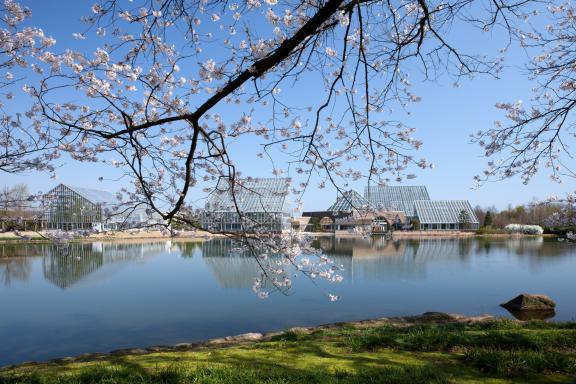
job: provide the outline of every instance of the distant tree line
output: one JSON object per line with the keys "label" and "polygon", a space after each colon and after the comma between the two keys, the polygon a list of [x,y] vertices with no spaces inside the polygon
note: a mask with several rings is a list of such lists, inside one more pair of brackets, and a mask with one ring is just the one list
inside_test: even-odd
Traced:
{"label": "distant tree line", "polygon": [[[499,210],[495,207],[489,207],[485,208],[478,206],[474,207],[474,211],[479,220],[482,228],[488,228],[501,229],[510,224],[539,225],[545,228],[576,226],[576,217],[570,212],[576,212],[571,203],[565,201],[561,202],[544,202],[534,201],[527,204],[514,206],[510,205],[505,209]],[[569,220],[572,216],[575,220]]]}
{"label": "distant tree line", "polygon": [[17,230],[38,229],[39,225],[39,219],[41,214],[35,202],[35,196],[29,192],[29,188],[26,184],[20,183],[12,186],[3,186],[0,190],[0,231],[10,231]]}

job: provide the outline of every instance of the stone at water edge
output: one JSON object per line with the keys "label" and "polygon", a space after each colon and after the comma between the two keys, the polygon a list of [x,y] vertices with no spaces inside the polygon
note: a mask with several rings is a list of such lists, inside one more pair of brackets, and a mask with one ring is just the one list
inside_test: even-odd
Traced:
{"label": "stone at water edge", "polygon": [[263,337],[264,336],[260,333],[244,333],[246,334],[242,334],[233,336],[230,336],[223,338],[227,341],[245,342],[248,341],[257,341],[262,339]]}
{"label": "stone at water edge", "polygon": [[522,321],[539,320],[546,320],[554,318],[556,315],[555,310],[522,310],[506,309],[515,319]]}
{"label": "stone at water edge", "polygon": [[545,295],[535,294],[528,294],[524,293],[519,295],[513,299],[505,303],[501,304],[502,307],[518,311],[548,311],[552,310],[556,307],[556,303],[549,297]]}

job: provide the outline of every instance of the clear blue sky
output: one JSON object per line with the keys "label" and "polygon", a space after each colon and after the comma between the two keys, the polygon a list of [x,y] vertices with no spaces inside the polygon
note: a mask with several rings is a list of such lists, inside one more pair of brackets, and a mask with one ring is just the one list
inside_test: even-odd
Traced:
{"label": "clear blue sky", "polygon": [[[527,59],[522,51],[514,51],[507,54],[507,67],[499,80],[483,76],[470,80],[462,80],[459,88],[453,87],[453,79],[443,77],[434,82],[417,82],[417,74],[411,77],[415,83],[414,92],[422,97],[422,101],[410,107],[410,115],[400,111],[394,118],[418,129],[416,136],[424,141],[424,147],[417,153],[417,157],[423,157],[436,164],[434,169],[425,171],[414,169],[417,178],[408,182],[412,185],[417,184],[426,185],[432,199],[468,199],[474,205],[504,207],[528,202],[534,198],[543,199],[551,195],[563,195],[576,189],[574,179],[565,179],[563,184],[552,183],[545,172],[535,177],[529,185],[524,186],[518,178],[487,184],[478,189],[473,189],[473,176],[481,172],[487,162],[478,146],[469,143],[469,134],[492,127],[495,120],[504,120],[502,113],[494,107],[495,102],[503,101],[530,100],[533,83],[528,81],[525,72],[520,66]],[[47,174],[31,173],[24,175],[0,174],[0,186],[22,182],[28,184],[31,191],[46,191],[59,182],[113,191],[123,186],[123,182],[98,181],[98,177],[115,178],[119,175],[102,164],[89,164],[66,161],[58,171],[58,179],[52,180]],[[75,48],[84,43],[72,39],[72,33],[84,30],[85,26],[79,22],[79,15],[88,14],[92,1],[56,1],[22,1],[32,9],[34,23],[56,38],[60,49],[71,45]],[[271,177],[271,164],[256,157],[256,153],[261,151],[257,144],[244,142],[232,149],[245,175]],[[480,50],[494,56],[501,41],[491,34],[472,35],[458,34],[457,29],[454,34],[454,41],[469,47],[473,51]],[[317,190],[313,185],[305,195],[304,210],[319,210],[327,208],[337,196],[333,189]],[[361,193],[363,188],[362,183],[356,183],[355,187]],[[314,93],[312,84],[309,92]]]}

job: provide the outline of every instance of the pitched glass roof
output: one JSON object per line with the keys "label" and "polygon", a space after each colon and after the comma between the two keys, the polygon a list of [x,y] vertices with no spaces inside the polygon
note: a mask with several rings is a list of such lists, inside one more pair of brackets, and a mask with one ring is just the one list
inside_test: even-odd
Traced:
{"label": "pitched glass roof", "polygon": [[337,211],[348,212],[360,209],[370,209],[371,207],[368,201],[357,192],[353,190],[350,190],[345,192],[339,196],[334,204],[327,209],[328,211],[339,212]]}
{"label": "pitched glass roof", "polygon": [[67,187],[71,190],[75,192],[86,199],[95,204],[99,204],[110,205],[118,204],[119,202],[115,195],[109,192],[98,190],[79,187],[75,186],[65,185]]}
{"label": "pitched glass roof", "polygon": [[[240,211],[245,213],[250,212],[285,212],[287,209],[287,198],[290,181],[286,178],[254,178],[237,180],[233,189],[236,202]],[[207,211],[214,212],[235,212],[236,208],[232,193],[232,189],[228,179],[221,178],[218,183],[215,190],[211,195],[205,207]]]}
{"label": "pitched glass roof", "polygon": [[470,223],[477,224],[479,221],[474,212],[470,204],[467,200],[422,200],[418,201],[415,201],[415,207],[418,218],[421,224],[448,223],[459,223],[460,219],[460,215],[462,211],[466,211],[469,217]]}
{"label": "pitched glass roof", "polygon": [[418,200],[430,200],[427,190],[425,186],[366,186],[364,192],[364,196],[373,207],[386,210],[403,211],[408,216],[416,216],[414,205],[414,202]]}

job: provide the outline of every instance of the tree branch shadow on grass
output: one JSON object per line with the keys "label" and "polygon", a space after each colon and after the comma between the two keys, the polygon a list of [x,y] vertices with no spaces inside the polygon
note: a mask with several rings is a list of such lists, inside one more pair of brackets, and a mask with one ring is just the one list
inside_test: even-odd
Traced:
{"label": "tree branch shadow on grass", "polygon": [[[243,345],[202,347],[194,350],[144,354],[103,356],[86,360],[81,364],[50,365],[27,368],[28,372],[36,370],[39,375],[45,374],[42,380],[26,379],[17,380],[0,374],[0,383],[58,383],[62,384],[95,383],[178,383],[182,382],[217,383],[359,383],[447,383],[476,382],[494,378],[500,382],[549,383],[570,383],[574,381],[570,365],[576,358],[565,346],[573,341],[574,328],[569,324],[560,328],[552,325],[527,326],[503,323],[493,326],[486,324],[477,326],[392,328],[361,329],[357,328],[321,331],[306,335],[287,333],[271,341]],[[567,361],[558,366],[558,355]],[[68,381],[56,376],[63,373],[68,377]],[[561,368],[550,370],[554,365]]]}

